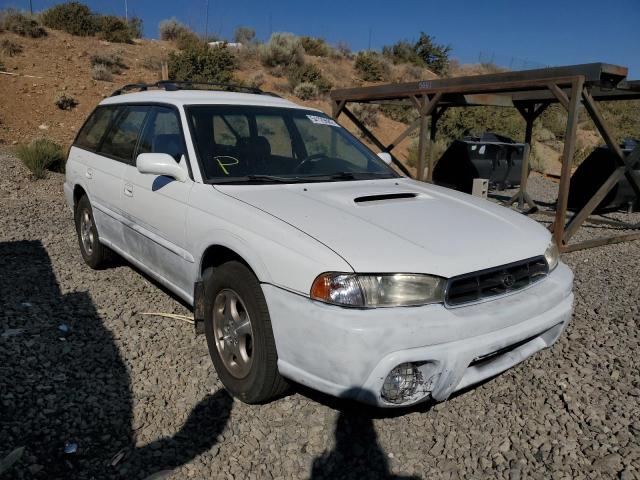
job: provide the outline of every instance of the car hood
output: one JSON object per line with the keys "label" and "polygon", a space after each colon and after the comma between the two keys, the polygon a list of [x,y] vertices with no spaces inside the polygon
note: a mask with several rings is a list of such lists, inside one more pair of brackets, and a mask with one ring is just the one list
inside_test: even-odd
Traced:
{"label": "car hood", "polygon": [[543,254],[550,240],[550,235],[544,227],[520,214],[490,202],[448,189],[404,178],[393,179],[297,184],[239,185],[216,185],[219,191],[270,214],[313,237],[334,251],[348,262],[356,272],[401,272],[426,273],[448,277],[496,266]]}

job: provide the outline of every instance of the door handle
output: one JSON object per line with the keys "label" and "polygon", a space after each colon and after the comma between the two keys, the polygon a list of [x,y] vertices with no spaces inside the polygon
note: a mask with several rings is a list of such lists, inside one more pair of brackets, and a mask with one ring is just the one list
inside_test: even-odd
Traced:
{"label": "door handle", "polygon": [[85,173],[86,178],[91,179],[93,178],[93,169],[88,167]]}
{"label": "door handle", "polygon": [[133,197],[133,185],[129,183],[126,183],[124,186],[124,193],[126,196]]}

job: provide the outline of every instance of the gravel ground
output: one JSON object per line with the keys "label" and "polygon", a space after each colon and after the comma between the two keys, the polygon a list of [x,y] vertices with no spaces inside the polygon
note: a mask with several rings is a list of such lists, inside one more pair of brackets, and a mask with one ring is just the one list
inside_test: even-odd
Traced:
{"label": "gravel ground", "polygon": [[[139,315],[144,312],[189,313],[185,306],[123,261],[104,271],[93,271],[84,265],[78,250],[70,213],[63,201],[62,176],[53,174],[45,181],[30,182],[22,165],[9,155],[0,153],[0,459],[15,447],[26,446],[21,460],[1,478],[115,478],[138,479],[163,470],[174,470],[168,478],[460,478],[640,478],[640,363],[638,353],[640,242],[624,243],[563,256],[576,274],[576,308],[572,324],[558,343],[495,379],[440,404],[399,411],[377,410],[337,400],[296,386],[288,396],[263,406],[247,406],[226,395],[211,365],[203,336],[195,337],[192,326],[179,320]],[[530,187],[537,198],[552,198],[553,184],[534,176]],[[64,455],[65,441],[77,443],[77,453]],[[71,327],[68,335],[58,329],[61,323]],[[580,234],[588,236],[602,232],[593,228]]]}

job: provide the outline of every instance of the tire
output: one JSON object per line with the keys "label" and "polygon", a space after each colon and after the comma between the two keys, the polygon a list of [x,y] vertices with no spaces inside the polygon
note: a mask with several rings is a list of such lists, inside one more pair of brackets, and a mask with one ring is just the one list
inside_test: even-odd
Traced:
{"label": "tire", "polygon": [[278,358],[268,308],[258,279],[243,263],[232,261],[215,268],[206,269],[203,276],[204,298],[205,331],[209,352],[218,375],[225,388],[235,397],[248,404],[264,403],[281,395],[288,387],[286,380],[278,373],[277,362]]}
{"label": "tire", "polygon": [[76,231],[82,256],[86,264],[93,269],[101,269],[107,264],[109,257],[109,250],[100,241],[91,206],[88,197],[85,195],[78,201],[75,212],[75,219]]}

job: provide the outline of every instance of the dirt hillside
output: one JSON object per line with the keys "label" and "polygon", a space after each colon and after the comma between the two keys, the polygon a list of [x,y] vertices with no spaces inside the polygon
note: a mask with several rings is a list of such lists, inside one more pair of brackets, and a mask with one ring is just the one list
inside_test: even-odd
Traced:
{"label": "dirt hillside", "polygon": [[[48,29],[49,36],[41,39],[26,38],[7,32],[0,33],[0,40],[7,39],[21,46],[22,52],[12,57],[3,54],[2,59],[6,72],[0,75],[0,144],[11,146],[26,142],[34,138],[45,136],[69,146],[82,123],[96,105],[120,86],[128,83],[157,81],[160,74],[149,67],[166,57],[176,47],[170,42],[155,40],[140,40],[133,44],[113,44],[91,37],[78,37]],[[277,78],[270,74],[255,60],[242,60],[235,77],[246,82],[260,72],[263,77],[262,89],[272,91],[298,102],[330,113],[330,104],[325,100],[303,102],[292,97],[288,89],[286,78]],[[336,87],[349,86],[359,83],[353,68],[353,62],[347,59],[339,60],[316,57],[310,57],[306,60],[317,64]],[[91,55],[114,54],[120,56],[127,67],[113,77],[113,81],[99,81],[91,78]],[[404,125],[379,115],[377,131],[383,141],[390,141],[403,130]],[[61,110],[54,103],[55,97],[62,92],[78,100],[78,105],[70,110]],[[394,74],[401,76],[403,72],[397,68]]]}

